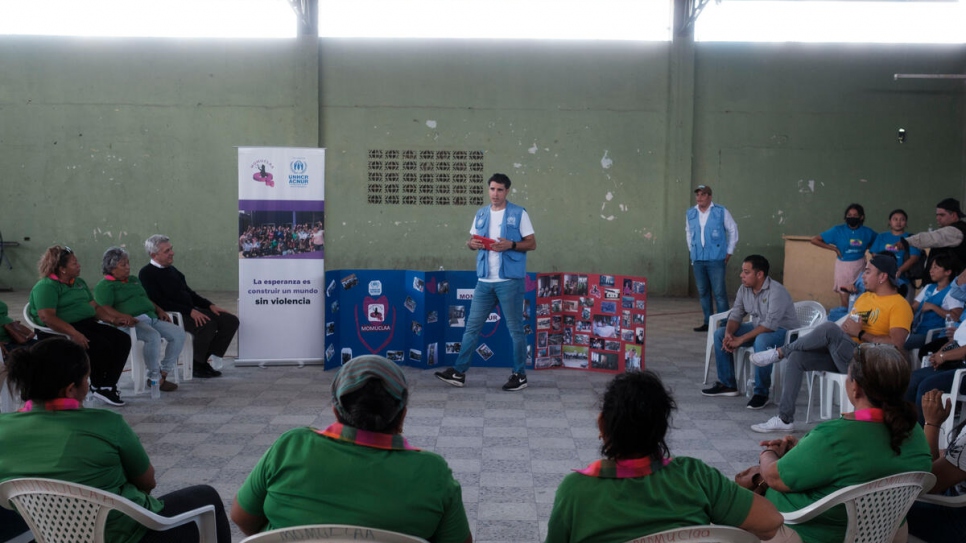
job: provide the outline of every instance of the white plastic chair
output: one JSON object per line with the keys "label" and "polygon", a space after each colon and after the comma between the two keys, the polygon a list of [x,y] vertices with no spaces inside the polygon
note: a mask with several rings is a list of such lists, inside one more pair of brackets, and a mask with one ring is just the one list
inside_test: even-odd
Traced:
{"label": "white plastic chair", "polygon": [[16,509],[26,522],[38,543],[103,543],[105,526],[110,511],[118,511],[152,530],[163,531],[193,522],[197,524],[202,543],[216,543],[216,523],[214,505],[209,505],[169,518],[158,515],[143,508],[122,496],[84,485],[51,479],[35,478],[19,478],[0,483],[0,505],[8,509]]}
{"label": "white plastic chair", "polygon": [[[802,336],[806,335],[819,325],[825,322],[828,317],[824,307],[817,301],[808,300],[794,303],[799,327],[787,331],[782,345],[786,345]],[[734,358],[737,374],[737,382],[740,390],[744,384],[744,392],[748,392],[748,385],[752,380],[753,373],[750,358],[755,349],[751,346],[738,348]],[[773,364],[772,386],[773,390],[770,396],[774,398],[780,398],[781,390],[781,371],[783,359]]]}
{"label": "white plastic chair", "polygon": [[783,514],[785,524],[791,525],[802,524],[838,505],[844,505],[848,515],[848,522],[843,543],[890,543],[898,530],[906,514],[918,496],[934,486],[936,479],[930,472],[905,472],[841,489],[799,510]]}
{"label": "white plastic chair", "polygon": [[[135,327],[123,328],[130,336],[132,346],[125,366],[130,366],[134,389],[134,394],[140,394],[146,390],[146,366],[143,353],[144,342],[137,339]],[[182,380],[191,380],[193,376],[193,351],[191,335],[186,332],[186,339],[178,360],[178,365],[182,367]],[[184,332],[183,317],[179,312],[169,312],[173,323]],[[162,339],[162,355],[168,342]],[[173,379],[176,383],[179,375],[173,375]]]}
{"label": "white plastic chair", "polygon": [[947,399],[952,399],[952,409],[948,418],[943,423],[941,429],[947,440],[954,428],[966,415],[966,395],[961,392],[961,388],[963,380],[966,375],[966,369],[957,369],[955,372],[950,393],[942,394],[942,401],[944,405]]}
{"label": "white plastic chair", "polygon": [[625,543],[662,543],[677,542],[700,543],[759,543],[758,537],[741,529],[727,526],[708,525],[672,529],[634,539]]}
{"label": "white plastic chair", "polygon": [[[948,398],[952,400],[950,416],[942,423],[940,430],[940,437],[941,441],[951,434],[955,425],[959,423],[966,414],[966,394],[960,392],[964,377],[966,377],[966,368],[956,369],[954,375],[950,393],[943,394],[941,400],[944,406]],[[926,368],[931,366],[928,356],[923,356],[921,362],[921,368]]]}
{"label": "white plastic chair", "polygon": [[64,337],[68,337],[67,334],[57,332],[52,329],[34,321],[30,313],[29,301],[28,303],[24,305],[23,313],[24,321],[26,323],[37,331],[53,335],[56,335]]}
{"label": "white plastic chair", "polygon": [[726,323],[730,310],[723,312],[714,314],[709,317],[706,345],[704,384],[708,384],[708,378],[710,371],[710,365],[713,354],[714,346],[714,335],[716,330],[722,325]]}
{"label": "white plastic chair", "polygon": [[278,543],[291,541],[308,542],[346,543],[361,541],[369,541],[377,543],[428,543],[425,539],[397,532],[366,527],[349,525],[320,524],[303,526],[283,528],[253,535],[243,539],[241,543]]}

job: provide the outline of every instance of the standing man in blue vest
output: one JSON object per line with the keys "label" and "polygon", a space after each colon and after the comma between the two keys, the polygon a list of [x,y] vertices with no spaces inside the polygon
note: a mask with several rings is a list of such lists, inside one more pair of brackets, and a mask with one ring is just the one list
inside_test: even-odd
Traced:
{"label": "standing man in blue vest", "polygon": [[536,246],[533,227],[525,209],[506,200],[511,183],[507,175],[496,173],[488,180],[490,205],[477,210],[470,232],[471,238],[465,243],[468,248],[477,252],[477,272],[478,280],[461,344],[460,353],[454,368],[434,373],[440,380],[457,387],[465,386],[465,376],[477,347],[481,331],[490,313],[499,303],[512,339],[514,356],[512,373],[507,383],[501,388],[506,391],[520,391],[528,386],[525,370],[527,344],[523,324],[523,312],[527,251],[535,250]]}
{"label": "standing man in blue vest", "polygon": [[[688,210],[686,216],[686,233],[695,280],[703,313],[703,324],[693,330],[697,332],[707,332],[709,317],[716,312],[722,312],[729,309],[725,279],[727,263],[734,251],[738,240],[738,231],[736,223],[726,208],[712,204],[712,187],[705,185],[698,185],[694,191],[697,205]],[[714,299],[714,312],[712,308],[712,295]]]}

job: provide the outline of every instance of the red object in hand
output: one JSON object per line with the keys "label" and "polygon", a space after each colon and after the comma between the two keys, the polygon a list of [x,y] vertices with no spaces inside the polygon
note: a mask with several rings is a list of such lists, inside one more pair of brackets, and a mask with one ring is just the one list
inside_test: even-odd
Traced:
{"label": "red object in hand", "polygon": [[480,241],[483,245],[485,250],[491,250],[492,245],[497,242],[497,240],[477,235],[472,235],[473,239]]}

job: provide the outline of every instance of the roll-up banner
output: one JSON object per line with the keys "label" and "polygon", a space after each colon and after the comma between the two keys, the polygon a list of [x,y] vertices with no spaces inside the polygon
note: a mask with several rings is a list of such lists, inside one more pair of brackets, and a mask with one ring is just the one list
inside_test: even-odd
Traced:
{"label": "roll-up banner", "polygon": [[325,351],[324,308],[324,180],[325,150],[317,148],[279,148],[239,147],[238,153],[239,210],[238,219],[239,299],[239,365],[272,364],[323,364]]}

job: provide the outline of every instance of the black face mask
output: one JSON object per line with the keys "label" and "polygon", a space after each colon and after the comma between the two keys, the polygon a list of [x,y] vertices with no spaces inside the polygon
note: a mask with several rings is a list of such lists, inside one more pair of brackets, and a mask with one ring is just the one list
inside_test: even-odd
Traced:
{"label": "black face mask", "polygon": [[859,218],[850,217],[845,219],[846,224],[851,228],[855,228],[858,227],[861,223],[861,219]]}

